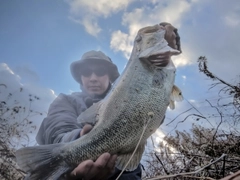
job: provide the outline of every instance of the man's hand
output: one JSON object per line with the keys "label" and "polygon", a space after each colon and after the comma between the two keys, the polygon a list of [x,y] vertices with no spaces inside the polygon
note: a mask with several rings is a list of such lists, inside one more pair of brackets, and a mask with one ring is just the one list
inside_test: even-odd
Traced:
{"label": "man's hand", "polygon": [[[111,155],[108,153],[103,153],[95,162],[91,160],[88,160],[84,161],[77,166],[70,174],[70,175],[69,179],[73,180],[77,179],[82,178],[85,180],[90,180],[99,179],[97,180],[105,179],[112,173],[114,172],[115,164],[117,157],[117,155]],[[88,124],[86,124],[83,128],[80,133],[80,136],[82,136],[87,133],[90,132],[93,127],[92,125]]]}
{"label": "man's hand", "polygon": [[114,172],[115,164],[116,158],[117,160],[117,155],[112,155],[112,156],[108,153],[103,153],[94,163],[92,160],[88,160],[84,161],[77,166],[71,173],[70,175],[72,180],[82,178],[85,180],[103,180],[107,178],[110,174]]}
{"label": "man's hand", "polygon": [[92,130],[93,126],[89,124],[85,124],[80,133],[80,137],[86,134]]}
{"label": "man's hand", "polygon": [[168,51],[166,52],[165,52],[161,54],[154,56],[150,56],[148,59],[151,63],[158,67],[163,67],[167,66],[167,65],[169,62],[171,58],[172,54],[172,53]]}
{"label": "man's hand", "polygon": [[168,51],[169,52],[164,52],[164,53],[153,56],[150,56],[148,59],[151,63],[158,67],[166,67],[170,60],[172,55],[176,55],[181,53],[180,44],[180,38],[178,34],[175,33],[177,33],[177,29],[170,24],[168,23],[161,23],[160,25],[162,29],[164,29],[166,31],[164,39],[168,42],[168,45],[174,49],[179,50],[179,53],[174,53],[174,54]]}

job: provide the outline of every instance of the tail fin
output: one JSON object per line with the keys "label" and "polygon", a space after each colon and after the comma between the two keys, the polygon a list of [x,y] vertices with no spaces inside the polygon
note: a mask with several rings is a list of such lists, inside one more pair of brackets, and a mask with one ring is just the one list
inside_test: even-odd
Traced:
{"label": "tail fin", "polygon": [[45,145],[32,147],[28,147],[17,150],[16,154],[17,162],[21,169],[28,173],[26,177],[24,178],[27,180],[37,180],[42,179],[40,180],[51,179],[57,179],[63,174],[71,169],[63,160],[63,159],[54,154],[54,151],[62,147],[64,145],[62,144],[53,144],[49,145]]}

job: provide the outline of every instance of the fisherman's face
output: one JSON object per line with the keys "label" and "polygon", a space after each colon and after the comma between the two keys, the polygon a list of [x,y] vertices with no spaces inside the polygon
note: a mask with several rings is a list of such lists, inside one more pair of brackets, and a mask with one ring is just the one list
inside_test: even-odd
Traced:
{"label": "fisherman's face", "polygon": [[110,79],[108,73],[107,68],[105,67],[101,64],[86,64],[83,69],[82,71],[81,78],[83,87],[89,95],[93,95],[91,96],[98,95],[102,95],[107,89],[109,85],[110,81]]}

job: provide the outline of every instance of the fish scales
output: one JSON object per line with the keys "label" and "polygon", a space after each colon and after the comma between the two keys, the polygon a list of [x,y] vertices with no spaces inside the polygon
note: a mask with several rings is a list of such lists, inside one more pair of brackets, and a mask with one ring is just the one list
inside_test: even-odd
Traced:
{"label": "fish scales", "polygon": [[[118,79],[109,93],[103,100],[95,104],[85,111],[77,120],[82,121],[91,122],[98,121],[90,132],[79,139],[69,143],[63,144],[58,144],[36,147],[31,147],[20,149],[17,153],[17,159],[19,164],[28,174],[27,178],[32,179],[57,179],[63,174],[72,170],[81,162],[88,159],[96,160],[99,156],[105,152],[118,155],[118,159],[116,165],[119,169],[123,169],[136,147],[137,150],[132,159],[127,167],[128,170],[134,170],[139,164],[147,138],[160,126],[164,119],[166,110],[171,100],[171,95],[174,84],[175,72],[175,67],[171,61],[166,67],[159,68],[149,63],[147,59],[152,56],[168,51],[174,54],[179,52],[169,47],[164,39],[165,31],[158,25],[149,27],[144,28],[139,31],[134,43],[133,50],[129,61],[123,73]],[[41,157],[35,157],[34,161],[25,158],[34,157],[30,154],[37,156],[36,153],[42,153],[46,159],[49,155],[48,164],[42,164],[37,165]],[[44,171],[44,176],[41,170],[47,167],[50,169]],[[139,148],[137,145],[140,140]]]}
{"label": "fish scales", "polygon": [[[85,151],[92,151],[94,155],[97,154],[95,150],[100,148],[102,152],[111,150],[113,154],[117,153],[121,154],[129,151],[135,148],[131,144],[137,143],[142,132],[142,128],[148,119],[148,112],[154,112],[161,111],[160,107],[164,107],[164,113],[168,104],[165,100],[166,95],[159,96],[159,88],[156,87],[156,89],[152,91],[149,90],[149,83],[142,83],[144,79],[144,81],[152,81],[152,75],[149,75],[149,77],[139,75],[139,70],[136,70],[136,72],[130,72],[137,81],[128,82],[130,78],[126,78],[126,79],[122,85],[123,86],[115,87],[119,89],[112,89],[118,91],[118,97],[114,100],[109,100],[112,98],[116,98],[111,96],[104,107],[103,111],[105,111],[104,115],[103,115],[101,124],[97,125],[98,128],[94,129],[88,135],[86,139],[94,139],[91,144],[97,144],[96,146],[92,146]],[[149,125],[151,129],[155,129],[160,126],[161,121],[155,119],[163,119],[164,114],[160,114],[159,116],[154,116],[154,118]],[[130,84],[128,83],[132,83],[132,88],[129,88],[127,92],[125,90],[125,84]],[[140,66],[139,69],[142,68],[143,73],[141,74],[146,74],[145,69]],[[152,73],[164,73],[164,71],[160,70]],[[139,65],[140,62],[135,61],[133,62],[138,62],[131,65],[135,67],[135,64]],[[139,90],[135,88],[141,87],[142,88]],[[153,101],[157,104],[154,104],[150,101]],[[103,130],[107,128],[110,130]],[[89,144],[88,140],[87,140],[87,144]],[[75,146],[79,146],[78,144]]]}

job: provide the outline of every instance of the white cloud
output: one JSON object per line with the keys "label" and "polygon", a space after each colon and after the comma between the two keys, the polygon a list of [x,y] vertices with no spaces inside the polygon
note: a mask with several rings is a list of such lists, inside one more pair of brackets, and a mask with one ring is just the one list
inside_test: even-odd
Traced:
{"label": "white cloud", "polygon": [[96,15],[97,16],[101,16],[108,17],[110,14],[115,13],[120,10],[122,10],[126,8],[132,1],[133,0],[117,0],[113,1],[105,0],[98,0],[98,2],[86,0],[68,0],[67,2],[69,3],[70,7],[70,12],[74,15],[78,15],[83,13],[87,13]]}
{"label": "white cloud", "polygon": [[229,3],[225,1],[220,1],[222,2],[218,4],[217,13],[219,13],[219,19],[223,22],[228,26],[231,28],[235,28],[236,26],[240,26],[240,4],[238,0],[232,0],[231,3]]}
{"label": "white cloud", "polygon": [[80,20],[73,17],[70,17],[71,20],[76,23],[80,24],[84,26],[86,32],[87,32],[91,35],[95,37],[97,37],[97,36],[102,30],[99,26],[97,22],[97,18],[93,16],[89,15],[87,16],[85,16]]}
{"label": "white cloud", "polygon": [[130,3],[134,1],[135,0],[116,0],[112,1],[106,0],[98,0],[98,2],[94,1],[86,0],[66,0],[66,2],[70,5],[70,9],[71,19],[75,22],[82,24],[85,28],[86,31],[90,34],[96,37],[101,30],[101,29],[98,24],[98,18],[106,18],[113,14],[125,9]]}
{"label": "white cloud", "polygon": [[176,67],[183,66],[184,66],[190,63],[190,62],[183,54],[179,54],[181,55],[175,56],[172,57],[174,64]]}
{"label": "white cloud", "polygon": [[[240,12],[240,5],[237,0],[230,3],[223,1],[198,1],[195,5],[190,8],[181,21],[184,23],[179,30],[182,41],[182,47],[183,53],[186,58],[188,62],[196,63],[199,56],[206,56],[208,60],[208,66],[210,71],[215,74],[219,77],[227,81],[234,79],[239,71],[240,62],[238,56],[239,56],[240,48],[239,44],[240,38],[239,34],[240,28],[239,20],[240,18],[239,10]],[[217,2],[218,6],[215,6]]]}
{"label": "white cloud", "polygon": [[26,81],[29,82],[38,82],[39,80],[39,78],[37,74],[27,66],[18,66],[14,68],[12,72],[14,72],[14,74],[18,75],[21,81],[24,80],[26,83]]}
{"label": "white cloud", "polygon": [[87,17],[84,17],[82,21],[82,24],[85,28],[86,32],[90,33],[89,34],[94,36],[97,37],[97,36],[101,31],[102,30],[99,26],[95,17],[90,17],[91,16]]}
{"label": "white cloud", "polygon": [[6,71],[11,74],[14,74],[14,72],[9,68],[7,64],[3,63],[0,63],[0,72],[5,71]]}
{"label": "white cloud", "polygon": [[240,20],[238,15],[234,13],[232,13],[228,15],[224,18],[226,24],[232,27],[235,27],[240,25]]}
{"label": "white cloud", "polygon": [[123,52],[125,57],[128,58],[130,56],[132,48],[132,42],[134,41],[129,38],[133,38],[129,35],[124,33],[119,30],[118,31],[114,31],[112,34],[110,45],[111,48],[116,51],[121,51]]}
{"label": "white cloud", "polygon": [[[35,143],[35,136],[42,121],[45,116],[46,116],[48,108],[50,104],[56,96],[53,90],[45,88],[32,84],[22,83],[23,78],[22,78],[11,69],[8,65],[4,63],[0,63],[0,96],[1,102],[3,101],[7,103],[8,107],[12,108],[17,106],[17,107],[21,106],[21,108],[25,107],[26,108],[14,116],[15,119],[11,118],[9,123],[17,122],[21,122],[26,118],[33,123],[30,125],[36,127],[34,131],[30,134],[30,143],[33,144]],[[29,71],[25,73],[31,72],[30,73],[35,75],[34,71],[29,70]],[[26,119],[23,123],[27,123]]]}

